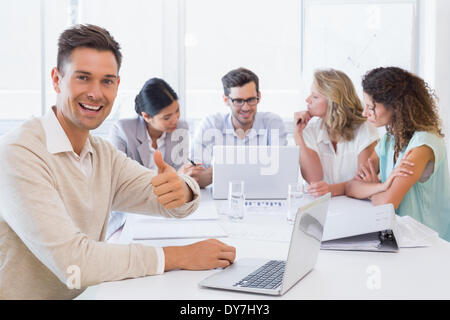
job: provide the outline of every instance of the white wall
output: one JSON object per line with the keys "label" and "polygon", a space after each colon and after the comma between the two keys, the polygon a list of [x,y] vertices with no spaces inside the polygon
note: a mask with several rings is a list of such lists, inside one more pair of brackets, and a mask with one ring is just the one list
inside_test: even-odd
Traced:
{"label": "white wall", "polygon": [[436,15],[435,26],[436,24],[435,53],[435,87],[436,93],[440,100],[439,103],[441,114],[444,124],[444,131],[446,135],[447,147],[447,153],[449,157],[449,166],[450,164],[450,18],[450,1],[446,0],[436,0]]}
{"label": "white wall", "polygon": [[418,42],[418,50],[419,54],[418,59],[419,65],[418,74],[426,80],[430,87],[434,89],[439,101],[440,116],[443,121],[444,134],[446,135],[447,148],[447,152],[449,156],[449,166],[450,164],[450,18],[450,0],[420,0],[421,13],[420,18],[420,38]]}
{"label": "white wall", "polygon": [[445,128],[445,132],[447,136],[447,145],[450,146],[450,18],[450,1],[446,0],[436,0],[436,18],[435,22],[436,28],[435,49],[436,47],[435,56],[435,87],[436,93],[440,100],[439,106],[440,104],[441,115],[444,121]]}

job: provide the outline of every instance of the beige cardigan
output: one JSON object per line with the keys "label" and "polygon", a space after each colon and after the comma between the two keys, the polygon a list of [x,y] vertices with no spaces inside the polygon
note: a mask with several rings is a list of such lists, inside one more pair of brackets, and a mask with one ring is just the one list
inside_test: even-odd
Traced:
{"label": "beige cardigan", "polygon": [[[87,178],[76,168],[65,153],[50,154],[47,150],[45,133],[39,119],[33,118],[0,139],[0,299],[68,299],[76,297],[87,287],[103,282],[151,275],[156,273],[158,263],[155,248],[137,244],[121,245],[103,243],[109,215],[112,210],[181,218],[196,210],[199,204],[199,186],[193,179],[187,176],[181,176],[195,193],[195,200],[174,210],[167,210],[158,203],[150,182],[156,172],[145,168],[127,157],[106,141],[97,137],[89,136],[93,151],[93,170],[91,178]],[[69,289],[79,284],[81,289]]]}

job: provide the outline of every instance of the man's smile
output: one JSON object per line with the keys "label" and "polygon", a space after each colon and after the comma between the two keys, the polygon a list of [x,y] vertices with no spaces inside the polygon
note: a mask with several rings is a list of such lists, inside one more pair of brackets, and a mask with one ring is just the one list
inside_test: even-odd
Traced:
{"label": "man's smile", "polygon": [[90,113],[95,113],[100,111],[103,107],[103,105],[93,105],[82,103],[79,102],[78,105],[84,110],[89,112]]}

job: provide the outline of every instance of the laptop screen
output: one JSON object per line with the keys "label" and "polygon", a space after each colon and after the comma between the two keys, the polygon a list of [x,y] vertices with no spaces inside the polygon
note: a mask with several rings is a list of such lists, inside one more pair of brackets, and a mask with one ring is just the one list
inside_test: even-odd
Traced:
{"label": "laptop screen", "polygon": [[299,146],[214,146],[213,151],[213,195],[214,199],[226,199],[228,196],[228,185],[229,181],[238,180],[244,181],[246,199],[287,199],[288,185],[293,183],[297,183],[299,178]]}
{"label": "laptop screen", "polygon": [[329,193],[298,209],[297,215],[293,229],[283,282],[282,292],[287,290],[312,270],[316,262],[320,248],[331,194]]}

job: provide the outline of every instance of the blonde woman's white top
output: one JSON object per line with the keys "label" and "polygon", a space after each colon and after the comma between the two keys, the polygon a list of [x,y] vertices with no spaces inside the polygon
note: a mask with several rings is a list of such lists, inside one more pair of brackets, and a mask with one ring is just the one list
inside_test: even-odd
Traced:
{"label": "blonde woman's white top", "polygon": [[335,151],[321,118],[313,118],[308,124],[303,133],[303,137],[307,146],[317,152],[319,156],[323,170],[324,175],[323,180],[329,184],[341,183],[353,179],[357,172],[358,168],[358,157],[361,152],[371,144],[379,139],[377,129],[370,123],[366,121],[355,130],[355,134],[353,140],[349,141],[342,141],[337,143],[337,147]]}

